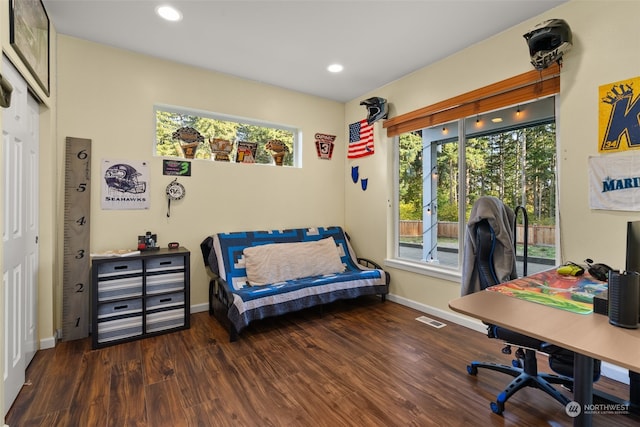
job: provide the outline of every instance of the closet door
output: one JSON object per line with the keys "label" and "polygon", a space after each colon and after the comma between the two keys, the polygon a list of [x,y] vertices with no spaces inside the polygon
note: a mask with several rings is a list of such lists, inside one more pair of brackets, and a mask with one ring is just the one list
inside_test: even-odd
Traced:
{"label": "closet door", "polygon": [[38,125],[39,109],[38,104],[28,93],[26,83],[9,62],[3,57],[3,74],[14,87],[10,108],[0,109],[2,115],[3,159],[3,250],[4,336],[4,404],[5,414],[10,408],[24,382],[26,367],[33,357],[38,346],[37,338],[38,234],[38,146],[39,134]]}

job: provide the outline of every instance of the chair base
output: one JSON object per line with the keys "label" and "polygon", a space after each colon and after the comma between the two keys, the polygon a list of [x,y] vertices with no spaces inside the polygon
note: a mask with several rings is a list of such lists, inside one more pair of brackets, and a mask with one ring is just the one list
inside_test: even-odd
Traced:
{"label": "chair base", "polygon": [[514,378],[501,393],[499,393],[495,402],[491,402],[490,406],[493,412],[500,415],[503,413],[505,402],[514,394],[519,390],[525,387],[537,388],[543,391],[565,406],[571,401],[571,400],[554,388],[551,384],[561,384],[571,389],[573,386],[573,379],[569,377],[559,375],[537,372],[537,368],[536,351],[529,349],[525,349],[523,361],[514,360],[514,366],[487,362],[473,362],[467,366],[467,370],[470,375],[477,375],[478,368],[483,368],[496,371],[510,375]]}

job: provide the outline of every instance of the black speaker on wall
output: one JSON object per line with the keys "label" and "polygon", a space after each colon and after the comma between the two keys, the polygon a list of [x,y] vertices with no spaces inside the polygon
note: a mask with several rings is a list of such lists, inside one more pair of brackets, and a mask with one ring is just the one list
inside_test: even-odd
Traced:
{"label": "black speaker on wall", "polygon": [[640,274],[636,272],[627,272],[621,273],[612,269],[609,273],[608,288],[608,310],[609,322],[616,326],[632,329],[638,328],[640,297]]}

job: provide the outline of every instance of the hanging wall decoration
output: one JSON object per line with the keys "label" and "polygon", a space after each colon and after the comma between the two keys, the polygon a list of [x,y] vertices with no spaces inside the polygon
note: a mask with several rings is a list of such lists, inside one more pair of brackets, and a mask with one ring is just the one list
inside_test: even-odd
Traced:
{"label": "hanging wall decoration", "polygon": [[180,200],[186,195],[186,191],[183,185],[177,181],[177,178],[176,178],[168,184],[165,191],[167,198],[167,213],[166,215],[168,219],[170,216],[171,201],[175,201]]}
{"label": "hanging wall decoration", "polygon": [[368,112],[367,119],[367,124],[372,124],[379,120],[388,118],[389,110],[388,104],[386,99],[379,97],[372,97],[367,99],[360,102],[360,105],[366,106]]}
{"label": "hanging wall decoration", "polygon": [[359,166],[355,165],[351,167],[351,177],[354,184],[357,184],[359,180],[360,181],[362,190],[364,191],[367,189],[368,185],[368,178],[361,178],[360,175]]}
{"label": "hanging wall decoration", "polygon": [[348,158],[358,158],[374,154],[374,139],[373,124],[369,124],[366,119],[364,119],[349,125],[349,137]]}
{"label": "hanging wall decoration", "polygon": [[334,146],[334,142],[336,137],[335,135],[331,135],[320,133],[315,133],[315,142],[317,154],[319,159],[324,159],[331,160]]}
{"label": "hanging wall decoration", "polygon": [[531,63],[536,70],[542,70],[547,68],[555,62],[562,66],[563,55],[573,47],[572,32],[567,22],[562,19],[549,19],[538,24],[523,36],[525,39],[529,48]]}
{"label": "hanging wall decoration", "polygon": [[595,156],[589,158],[590,209],[633,211],[640,211],[640,152],[613,155]]}
{"label": "hanging wall decoration", "polygon": [[101,209],[111,210],[148,209],[150,204],[149,189],[148,183],[149,179],[148,166],[146,162],[142,161],[120,160],[102,160],[102,171],[103,181],[101,199]]}
{"label": "hanging wall decoration", "polygon": [[234,146],[233,142],[224,139],[218,138],[210,138],[209,142],[211,150],[214,155],[214,160],[221,161],[230,162],[230,154]]}
{"label": "hanging wall decoration", "polygon": [[204,137],[195,129],[191,127],[182,127],[172,133],[172,138],[180,141],[180,145],[186,159],[194,159],[196,151],[199,144],[204,142]]}
{"label": "hanging wall decoration", "polygon": [[599,152],[613,152],[640,149],[640,102],[638,102],[638,94],[634,92],[634,88],[640,88],[640,77],[630,79],[599,86],[599,139],[598,148]]}
{"label": "hanging wall decoration", "polygon": [[359,179],[359,166],[352,166],[351,171],[351,176],[353,183],[357,183]]}
{"label": "hanging wall decoration", "polygon": [[239,141],[237,144],[236,163],[255,163],[256,154],[257,150],[257,142],[251,142]]}
{"label": "hanging wall decoration", "polygon": [[191,176],[191,161],[163,159],[163,175]]}
{"label": "hanging wall decoration", "polygon": [[282,167],[285,155],[289,152],[289,149],[285,143],[276,139],[268,141],[264,148],[269,151],[274,160],[275,164]]}
{"label": "hanging wall decoration", "polygon": [[50,35],[50,25],[49,18],[42,0],[11,0],[9,17],[10,29],[10,43],[45,93],[48,97],[50,91],[50,53],[49,49]]}

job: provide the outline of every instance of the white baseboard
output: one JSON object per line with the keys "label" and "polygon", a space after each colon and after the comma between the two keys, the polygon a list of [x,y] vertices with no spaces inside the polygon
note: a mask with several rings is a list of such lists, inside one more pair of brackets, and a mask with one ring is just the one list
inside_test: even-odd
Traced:
{"label": "white baseboard", "polygon": [[627,369],[611,364],[607,362],[602,362],[601,369],[601,375],[616,381],[629,385],[630,383],[629,372]]}
{"label": "white baseboard", "polygon": [[[388,294],[387,297],[389,300],[448,321],[468,328],[481,333],[486,334],[486,326],[480,321],[455,313],[430,306],[392,294]],[[624,368],[606,362],[602,362],[601,375],[611,379],[625,384],[629,384],[629,377],[628,370]]]}
{"label": "white baseboard", "polygon": [[191,313],[196,313],[201,312],[208,311],[209,307],[208,303],[202,303],[200,304],[192,305],[190,308],[191,312],[190,310]]}
{"label": "white baseboard", "polygon": [[45,338],[44,338],[40,340],[40,344],[39,349],[44,350],[42,349],[47,349],[54,348],[56,344],[56,338],[53,336]]}
{"label": "white baseboard", "polygon": [[486,333],[486,326],[481,321],[458,314],[433,307],[411,300],[388,293],[387,297],[389,300],[417,310],[466,327],[475,331],[483,333]]}

